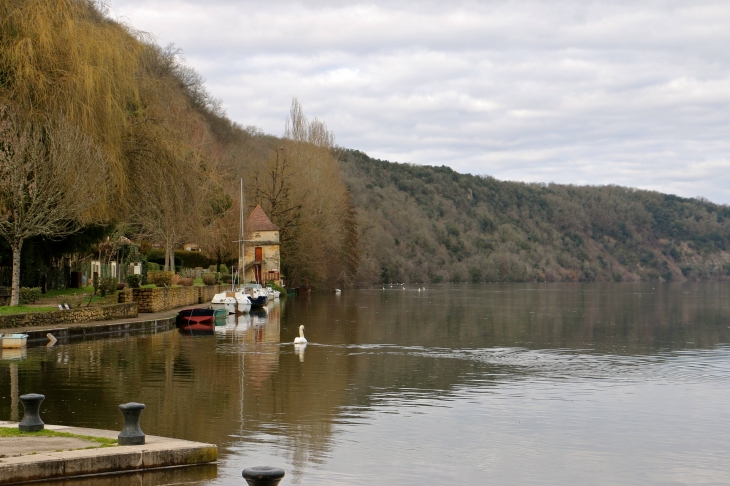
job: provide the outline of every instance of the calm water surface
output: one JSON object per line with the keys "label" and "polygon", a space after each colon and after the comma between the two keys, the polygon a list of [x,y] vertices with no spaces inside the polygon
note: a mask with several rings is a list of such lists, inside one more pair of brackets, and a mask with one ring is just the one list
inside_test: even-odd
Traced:
{"label": "calm water surface", "polygon": [[[424,292],[394,287],[291,299],[270,307],[268,314],[241,318],[213,336],[191,338],[172,332],[105,338],[30,348],[22,359],[0,361],[0,419],[17,419],[16,393],[44,392],[43,419],[51,423],[122,430],[119,403],[136,400],[147,404],[142,423],[145,433],[216,443],[221,454],[218,466],[140,476],[147,484],[186,483],[240,486],[243,467],[272,464],[288,471],[282,484],[325,485],[521,484],[562,485],[607,484],[730,484],[730,284],[467,284],[430,286]],[[292,341],[302,323],[310,345],[295,351]],[[105,478],[106,484],[128,484],[127,479]],[[98,479],[63,484],[101,484]]]}

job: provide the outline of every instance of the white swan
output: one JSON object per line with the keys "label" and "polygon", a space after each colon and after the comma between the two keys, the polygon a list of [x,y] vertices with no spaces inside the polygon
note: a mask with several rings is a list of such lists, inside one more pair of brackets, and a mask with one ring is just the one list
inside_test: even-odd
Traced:
{"label": "white swan", "polygon": [[304,336],[303,332],[304,326],[300,324],[299,329],[299,337],[294,338],[294,344],[306,344],[307,342],[306,338]]}

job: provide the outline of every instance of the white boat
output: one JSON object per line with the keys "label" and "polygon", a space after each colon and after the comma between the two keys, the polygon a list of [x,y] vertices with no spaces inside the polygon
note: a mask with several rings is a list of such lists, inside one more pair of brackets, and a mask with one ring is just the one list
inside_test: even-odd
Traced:
{"label": "white boat", "polygon": [[1,342],[1,346],[3,349],[12,348],[22,348],[26,347],[28,334],[0,334]]}
{"label": "white boat", "polygon": [[266,289],[269,295],[270,300],[275,300],[280,298],[280,292],[276,290],[269,286],[270,287],[266,287]]}
{"label": "white boat", "polygon": [[245,293],[238,291],[230,291],[217,294],[216,293],[211,301],[211,306],[215,309],[221,308],[227,310],[229,314],[241,314],[248,313],[251,308],[251,300]]}

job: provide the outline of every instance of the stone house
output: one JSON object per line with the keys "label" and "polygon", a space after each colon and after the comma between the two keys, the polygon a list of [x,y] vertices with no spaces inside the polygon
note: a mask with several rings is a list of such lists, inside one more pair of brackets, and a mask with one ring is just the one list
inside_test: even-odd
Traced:
{"label": "stone house", "polygon": [[279,228],[272,223],[261,207],[257,205],[250,215],[245,223],[244,250],[245,282],[257,282],[263,284],[272,280],[281,286]]}

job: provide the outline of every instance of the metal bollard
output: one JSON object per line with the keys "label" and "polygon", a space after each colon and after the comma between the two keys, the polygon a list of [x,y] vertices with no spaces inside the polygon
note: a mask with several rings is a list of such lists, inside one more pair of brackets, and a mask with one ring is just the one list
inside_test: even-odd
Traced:
{"label": "metal bollard", "polygon": [[20,431],[33,432],[39,431],[44,429],[44,422],[40,419],[39,410],[41,403],[45,398],[45,395],[30,393],[32,394],[21,395],[19,398],[24,408],[24,416],[18,427]]}
{"label": "metal bollard", "polygon": [[119,405],[119,409],[123,415],[124,421],[124,428],[118,436],[118,445],[141,445],[145,444],[145,436],[140,427],[140,417],[145,405],[140,403],[132,402]]}
{"label": "metal bollard", "polygon": [[279,468],[268,466],[258,466],[244,469],[242,475],[247,482],[249,486],[277,486],[281,480],[285,475],[285,471]]}

